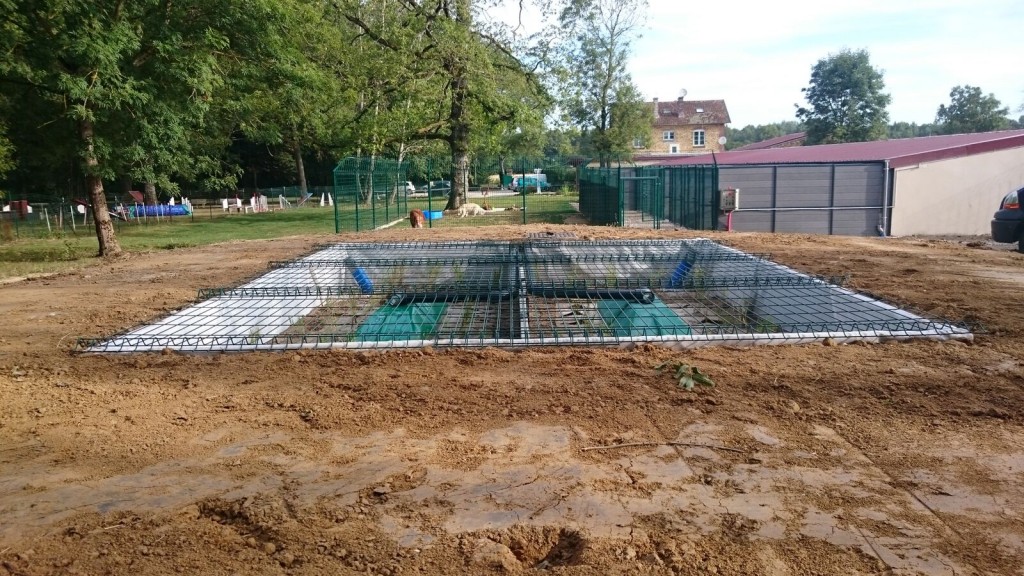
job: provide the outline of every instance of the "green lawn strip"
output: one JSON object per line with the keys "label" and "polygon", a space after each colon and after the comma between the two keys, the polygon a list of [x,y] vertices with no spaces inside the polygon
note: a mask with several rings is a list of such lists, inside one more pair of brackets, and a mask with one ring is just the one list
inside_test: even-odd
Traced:
{"label": "green lawn strip", "polygon": [[[199,246],[235,240],[267,239],[304,234],[334,233],[335,227],[335,213],[333,208],[316,206],[256,214],[226,214],[221,211],[197,210],[194,216],[139,222],[116,222],[116,232],[123,249],[130,251],[144,251]],[[92,226],[78,226],[76,230],[46,234],[45,226],[41,233],[36,221],[35,229],[23,224],[18,239],[0,241],[0,278],[32,274],[64,271],[85,265],[96,254],[97,245]],[[445,198],[409,199],[408,205],[370,208],[360,205],[358,212],[360,231],[367,231],[390,222],[407,218],[410,210],[417,208],[424,210],[443,210]],[[527,223],[561,223],[567,215],[574,213],[571,203],[578,199],[574,196],[549,196],[529,195],[527,199]],[[434,227],[457,227],[522,223],[523,212],[507,210],[482,216],[460,218],[450,213],[433,222]],[[357,208],[351,204],[339,206],[339,218],[342,232],[356,231]],[[497,208],[522,207],[523,199],[520,195],[471,200],[482,205],[484,201]]]}

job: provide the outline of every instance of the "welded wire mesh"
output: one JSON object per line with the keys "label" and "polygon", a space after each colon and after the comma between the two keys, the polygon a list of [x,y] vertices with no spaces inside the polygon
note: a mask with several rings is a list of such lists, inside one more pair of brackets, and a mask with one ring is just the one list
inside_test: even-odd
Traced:
{"label": "welded wire mesh", "polygon": [[[334,169],[336,227],[339,232],[343,225],[353,226],[356,231],[409,224],[410,211],[417,210],[424,214],[426,228],[440,227],[550,223],[560,223],[577,212],[577,167],[586,163],[586,159],[573,157],[471,157],[464,170],[458,170],[451,157],[437,156],[414,156],[399,162],[390,159],[366,157],[345,159]],[[457,205],[471,205],[462,211],[456,210]]]}
{"label": "welded wire mesh", "polygon": [[103,341],[81,340],[79,348],[95,352],[120,352],[169,348],[194,351],[336,347],[365,348],[431,345],[462,346],[556,344],[612,344],[643,341],[668,342],[851,339],[874,337],[970,337],[970,331],[951,322],[927,318],[771,262],[766,256],[748,254],[700,239],[676,241],[566,241],[333,244],[293,261],[272,263],[268,273],[242,286],[201,290],[199,303],[156,322]]}
{"label": "welded wire mesh", "polygon": [[715,230],[718,226],[719,207],[718,184],[718,167],[711,165],[676,166],[670,167],[613,165],[612,167],[582,167],[579,174],[579,209],[592,225],[612,225],[658,229],[670,224],[697,230]]}

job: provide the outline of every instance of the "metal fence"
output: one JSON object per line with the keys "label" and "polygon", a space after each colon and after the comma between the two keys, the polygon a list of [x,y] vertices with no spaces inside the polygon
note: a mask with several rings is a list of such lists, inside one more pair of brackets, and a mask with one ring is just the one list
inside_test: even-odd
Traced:
{"label": "metal fence", "polygon": [[[29,202],[16,200],[4,205],[4,210],[0,212],[0,243],[28,239],[65,238],[81,235],[88,237],[95,235],[95,225],[91,207],[84,202]],[[108,199],[108,206],[115,229],[131,226],[155,223],[170,223],[193,219],[191,206],[186,208],[180,204],[145,207],[140,204],[119,203]]]}
{"label": "metal fence", "polygon": [[61,202],[28,204],[27,201],[14,201],[3,205],[4,211],[0,211],[0,242],[28,238],[43,238],[59,235],[74,234],[80,232],[87,234],[92,230],[92,214],[81,213],[75,205]]}
{"label": "metal fence", "polygon": [[[325,209],[322,216],[331,220],[329,209],[333,206],[333,186],[309,186],[304,193],[299,186],[253,189],[243,189],[211,196],[204,192],[183,191],[174,200],[174,204],[166,203],[147,207],[140,203],[108,196],[107,204],[115,230],[119,233],[126,230],[142,229],[148,226],[193,222],[218,221],[256,213],[273,212],[298,208]],[[45,202],[29,202],[25,199],[0,203],[0,243],[31,239],[64,238],[79,236],[90,237],[96,235],[91,207],[85,200]],[[315,212],[311,209],[306,216],[312,216]],[[306,219],[319,221],[320,217]],[[317,231],[327,231],[318,226]]]}
{"label": "metal fence", "polygon": [[159,351],[168,348],[188,352],[341,348],[359,349],[434,346],[488,346],[617,345],[648,342],[680,348],[713,344],[740,345],[813,342],[830,338],[838,342],[887,338],[971,339],[967,326],[899,309],[821,278],[810,277],[774,263],[763,256],[744,253],[707,240],[590,241],[533,240],[524,242],[387,242],[330,244],[298,259],[272,263],[269,272],[241,286],[203,289],[195,305],[107,339],[79,339],[79,351],[110,353]]}
{"label": "metal fence", "polygon": [[406,220],[412,210],[422,210],[426,227],[542,223],[562,223],[566,217],[577,212],[577,167],[587,161],[580,158],[472,158],[467,167],[467,190],[459,204],[470,205],[463,211],[446,211],[456,175],[451,157],[413,157],[400,161],[385,158],[361,157],[343,159],[334,170],[334,205],[336,216],[336,231],[341,232],[349,221],[354,221],[355,231],[369,230],[396,225]]}
{"label": "metal fence", "polygon": [[720,209],[718,189],[718,171],[715,166],[692,166],[662,167],[621,166],[610,168],[583,168],[580,172],[580,212],[593,225],[611,225],[660,229],[665,222],[691,229],[704,230],[717,230]]}
{"label": "metal fence", "polygon": [[[712,166],[588,168],[587,159],[578,157],[493,159],[473,158],[468,167],[468,189],[461,203],[476,205],[473,210],[446,211],[455,173],[450,158],[413,157],[404,162],[381,158],[349,158],[338,164],[333,175],[333,186],[307,187],[305,191],[296,186],[241,190],[212,197],[200,193],[182,192],[189,201],[186,208],[179,197],[171,207],[167,203],[152,208],[114,196],[107,199],[115,229],[222,219],[246,214],[306,208],[323,210],[324,224],[333,217],[335,232],[370,230],[406,222],[412,209],[424,211],[426,227],[474,226],[500,224],[561,223],[579,213],[591,224],[659,228],[666,222],[692,229],[716,230],[718,212],[718,170]],[[36,203],[15,200],[7,203],[9,211],[0,213],[0,242],[32,238],[55,238],[95,234],[91,211],[84,201]]]}

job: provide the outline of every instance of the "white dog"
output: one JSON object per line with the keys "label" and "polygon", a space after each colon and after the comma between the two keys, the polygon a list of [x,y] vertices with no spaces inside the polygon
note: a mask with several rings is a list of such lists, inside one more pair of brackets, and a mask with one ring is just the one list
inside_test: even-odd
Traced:
{"label": "white dog", "polygon": [[480,205],[473,203],[465,203],[458,210],[458,216],[461,218],[468,216],[481,216],[486,214],[486,212]]}

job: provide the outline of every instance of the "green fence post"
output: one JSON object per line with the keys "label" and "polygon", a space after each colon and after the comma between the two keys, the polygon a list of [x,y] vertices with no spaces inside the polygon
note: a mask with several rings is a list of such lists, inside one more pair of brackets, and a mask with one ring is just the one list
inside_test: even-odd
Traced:
{"label": "green fence post", "polygon": [[718,230],[719,222],[719,216],[721,209],[721,197],[719,193],[719,169],[716,160],[716,163],[713,169],[712,180],[712,230]]}
{"label": "green fence post", "polygon": [[521,171],[524,175],[519,187],[519,192],[522,196],[521,200],[522,204],[522,222],[524,225],[528,223],[528,213],[527,215],[528,206],[527,195],[528,191],[525,185],[525,160]]}
{"label": "green fence post", "polygon": [[[336,233],[340,233],[341,230],[340,225],[340,221],[339,200],[337,192],[337,186],[336,184],[331,192],[334,197],[334,211],[335,229]],[[357,231],[358,229],[358,204],[356,210],[357,216],[356,220],[357,222]]]}
{"label": "green fence post", "polygon": [[[335,230],[336,234],[341,232],[340,223],[339,202],[338,189],[340,185],[339,180],[340,176],[339,171],[341,164],[340,162],[333,172],[333,188],[331,192],[334,196],[334,208]],[[356,231],[358,231],[358,203],[356,203]]]}
{"label": "green fence post", "polygon": [[624,183],[622,179],[622,173],[621,164],[617,167],[618,195],[618,225],[621,227],[625,226],[625,218],[624,214],[625,210],[625,190]]}

